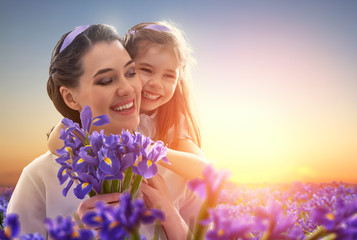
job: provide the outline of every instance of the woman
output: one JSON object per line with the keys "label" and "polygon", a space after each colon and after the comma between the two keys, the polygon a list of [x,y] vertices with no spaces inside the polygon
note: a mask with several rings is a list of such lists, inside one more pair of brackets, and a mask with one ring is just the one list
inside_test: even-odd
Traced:
{"label": "woman", "polygon": [[[47,88],[50,97],[58,111],[64,116],[80,124],[79,113],[86,104],[90,106],[94,116],[107,114],[111,122],[101,127],[108,134],[119,134],[122,128],[133,129],[139,124],[139,109],[141,98],[141,83],[135,72],[135,64],[121,44],[121,40],[115,29],[107,25],[99,24],[100,25],[82,26],[63,36],[54,49],[51,60]],[[80,216],[93,208],[95,201],[102,200],[109,202],[118,201],[118,194],[99,195],[82,202],[74,196],[71,190],[66,197],[61,196],[64,186],[60,186],[57,177],[57,172],[60,166],[54,160],[58,157],[50,152],[47,152],[29,164],[23,171],[8,206],[8,213],[17,213],[20,218],[23,233],[38,232],[46,236],[46,230],[43,223],[44,218],[54,218],[59,215],[70,216],[75,212]],[[186,187],[183,181],[178,181],[178,175],[162,167],[158,175],[143,184],[142,191],[145,196],[145,200],[148,205],[156,204],[160,201],[167,218],[162,224],[168,239],[181,239],[188,231],[187,223],[189,214],[198,210],[194,198],[187,194]],[[151,236],[154,227],[150,226],[141,232],[147,236]]]}

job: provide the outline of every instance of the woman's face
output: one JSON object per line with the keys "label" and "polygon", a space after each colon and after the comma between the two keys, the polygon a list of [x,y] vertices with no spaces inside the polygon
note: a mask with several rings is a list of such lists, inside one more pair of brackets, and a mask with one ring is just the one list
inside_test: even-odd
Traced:
{"label": "woman's face", "polygon": [[106,135],[112,134],[117,134],[121,132],[122,128],[132,130],[139,124],[139,114],[141,99],[141,82],[135,71],[135,64],[121,44],[117,41],[113,41],[109,43],[105,42],[96,43],[82,58],[82,64],[84,72],[79,81],[79,86],[73,90],[73,96],[79,104],[82,109],[85,105],[89,105],[92,109],[93,117],[100,115],[105,114],[109,117],[110,123],[98,128],[104,129]]}

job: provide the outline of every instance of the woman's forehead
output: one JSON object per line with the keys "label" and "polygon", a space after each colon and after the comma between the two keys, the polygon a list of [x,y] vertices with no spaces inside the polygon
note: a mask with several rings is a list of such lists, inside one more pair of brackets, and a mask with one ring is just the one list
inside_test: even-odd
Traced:
{"label": "woman's forehead", "polygon": [[83,67],[85,72],[94,72],[102,68],[113,68],[117,69],[124,68],[125,64],[131,59],[129,55],[125,49],[119,41],[113,41],[108,43],[106,42],[100,42],[96,44],[84,55],[82,59]]}

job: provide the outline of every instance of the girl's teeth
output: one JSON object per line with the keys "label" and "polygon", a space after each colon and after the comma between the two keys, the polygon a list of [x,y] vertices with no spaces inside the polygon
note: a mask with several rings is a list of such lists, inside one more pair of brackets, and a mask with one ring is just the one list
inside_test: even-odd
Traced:
{"label": "girl's teeth", "polygon": [[152,94],[145,92],[143,92],[143,96],[146,98],[147,98],[151,100],[155,100],[159,98],[161,96],[159,95]]}
{"label": "girl's teeth", "polygon": [[133,102],[126,104],[118,107],[113,110],[118,111],[119,111],[131,108],[133,106]]}

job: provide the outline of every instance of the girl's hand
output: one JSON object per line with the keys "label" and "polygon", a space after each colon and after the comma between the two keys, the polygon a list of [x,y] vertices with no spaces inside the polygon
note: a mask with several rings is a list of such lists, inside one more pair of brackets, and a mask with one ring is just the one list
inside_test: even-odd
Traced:
{"label": "girl's hand", "polygon": [[171,199],[170,195],[165,182],[161,175],[158,174],[153,177],[149,179],[143,180],[142,184],[141,184],[140,188],[143,194],[143,198],[147,207],[150,208],[158,208],[165,212],[165,215],[167,210],[169,210],[174,207],[173,203]]}
{"label": "girl's hand", "polygon": [[50,152],[56,155],[56,150],[62,148],[64,145],[63,140],[59,139],[61,129],[65,129],[65,127],[60,121],[52,130],[49,135],[48,138],[47,145]]}
{"label": "girl's hand", "polygon": [[150,208],[157,208],[163,211],[165,215],[165,220],[161,223],[169,240],[176,239],[180,240],[182,239],[186,239],[189,230],[187,225],[177,209],[175,207],[169,193],[168,189],[164,180],[161,175],[158,174],[153,177],[149,179],[143,181],[140,188],[143,194],[143,198],[147,207]]}

